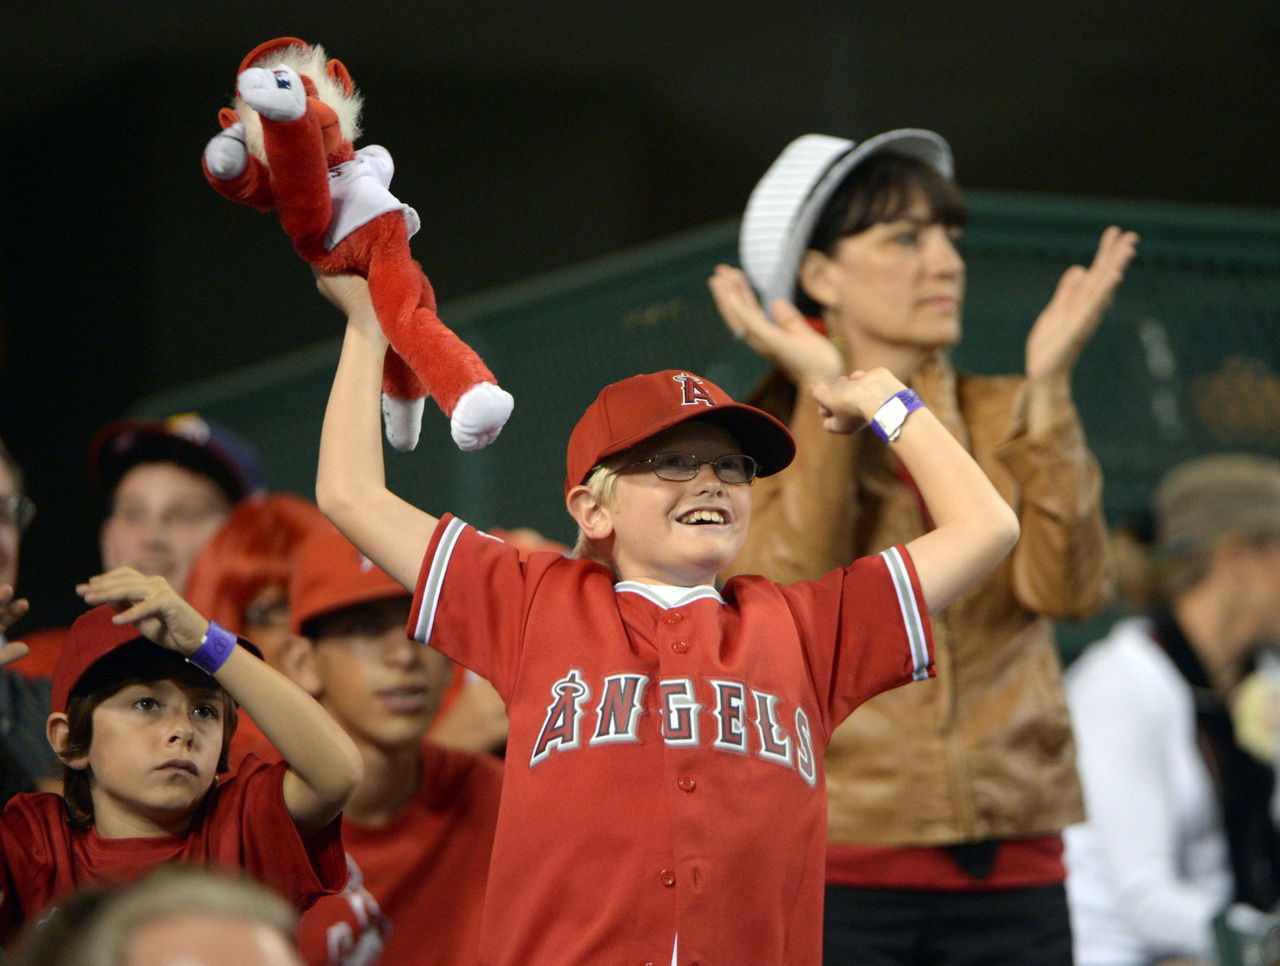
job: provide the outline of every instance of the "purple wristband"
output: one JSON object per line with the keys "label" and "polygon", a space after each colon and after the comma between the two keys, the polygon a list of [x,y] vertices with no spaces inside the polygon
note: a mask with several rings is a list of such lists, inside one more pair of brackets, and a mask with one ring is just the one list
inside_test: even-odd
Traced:
{"label": "purple wristband", "polygon": [[897,439],[908,414],[925,405],[911,389],[903,389],[892,396],[879,408],[870,423],[872,429],[883,442],[890,443]]}
{"label": "purple wristband", "polygon": [[221,668],[237,645],[237,637],[215,622],[210,621],[208,630],[201,641],[201,646],[193,653],[187,657],[188,661],[212,676]]}

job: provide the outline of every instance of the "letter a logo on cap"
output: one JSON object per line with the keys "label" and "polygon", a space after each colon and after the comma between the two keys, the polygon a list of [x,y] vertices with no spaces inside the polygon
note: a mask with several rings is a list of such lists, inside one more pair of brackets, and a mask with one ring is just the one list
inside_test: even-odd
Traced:
{"label": "letter a logo on cap", "polygon": [[710,407],[717,405],[703,385],[701,379],[688,373],[682,373],[671,377],[681,384],[683,396],[681,404],[685,406],[701,404]]}

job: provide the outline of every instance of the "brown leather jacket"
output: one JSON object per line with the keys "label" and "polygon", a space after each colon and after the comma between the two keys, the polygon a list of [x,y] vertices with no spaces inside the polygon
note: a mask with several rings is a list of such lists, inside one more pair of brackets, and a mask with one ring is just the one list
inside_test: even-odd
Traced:
{"label": "brown leather jacket", "polygon": [[[1110,594],[1099,468],[1086,447],[1078,416],[1069,410],[1039,439],[1026,438],[1020,376],[958,376],[941,355],[912,382],[917,393],[971,453],[1021,518],[1021,538],[1010,556],[978,586],[933,617],[937,678],[878,695],[834,730],[825,758],[831,842],[891,845],[940,845],[987,838],[1010,838],[1054,833],[1084,818],[1070,725],[1050,619],[1079,619],[1100,610]],[[732,572],[755,572],[783,582],[818,576],[859,556],[912,540],[927,529],[922,506],[889,449],[868,432],[843,437],[822,431],[811,399],[793,406],[784,394],[758,400],[788,422],[799,444],[796,462],[786,471],[755,483],[750,536]]]}

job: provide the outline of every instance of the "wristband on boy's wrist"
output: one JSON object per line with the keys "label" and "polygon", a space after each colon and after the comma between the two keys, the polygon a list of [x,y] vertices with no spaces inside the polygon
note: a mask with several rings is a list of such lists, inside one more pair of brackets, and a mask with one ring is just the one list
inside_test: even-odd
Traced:
{"label": "wristband on boy's wrist", "polygon": [[924,404],[911,389],[903,389],[892,396],[879,408],[870,422],[871,427],[878,437],[886,443],[894,442],[899,436],[907,416],[916,409],[923,408]]}
{"label": "wristband on boy's wrist", "polygon": [[210,620],[208,630],[202,638],[200,647],[193,653],[186,660],[212,676],[221,668],[237,645],[237,637],[215,622]]}

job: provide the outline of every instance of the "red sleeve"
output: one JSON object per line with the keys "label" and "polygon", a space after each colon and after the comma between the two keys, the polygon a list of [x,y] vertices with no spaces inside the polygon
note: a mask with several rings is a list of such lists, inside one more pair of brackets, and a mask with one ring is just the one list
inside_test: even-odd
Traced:
{"label": "red sleeve", "polygon": [[14,795],[0,817],[0,945],[9,947],[28,921],[34,921],[44,908],[62,892],[74,887],[76,879],[62,797],[49,793]]}
{"label": "red sleeve", "polygon": [[247,873],[280,893],[302,911],[321,896],[339,891],[346,883],[347,869],[340,831],[341,816],[317,832],[303,837],[288,811],[283,798],[283,780],[288,766],[281,761],[266,764],[250,754],[243,760],[238,771],[219,788],[198,840],[207,860],[243,867]]}
{"label": "red sleeve", "polygon": [[518,551],[509,544],[478,531],[448,513],[439,521],[423,561],[407,628],[409,636],[426,643],[490,681],[502,696],[508,697],[516,675],[529,596],[549,567],[566,561],[560,554],[538,552],[522,563]]}
{"label": "red sleeve", "polygon": [[914,565],[905,547],[900,545],[875,556],[860,558],[848,567],[833,572],[818,580],[779,586],[801,630],[817,695],[825,704],[832,729],[860,704],[881,692],[934,675],[934,650],[930,620]]}

